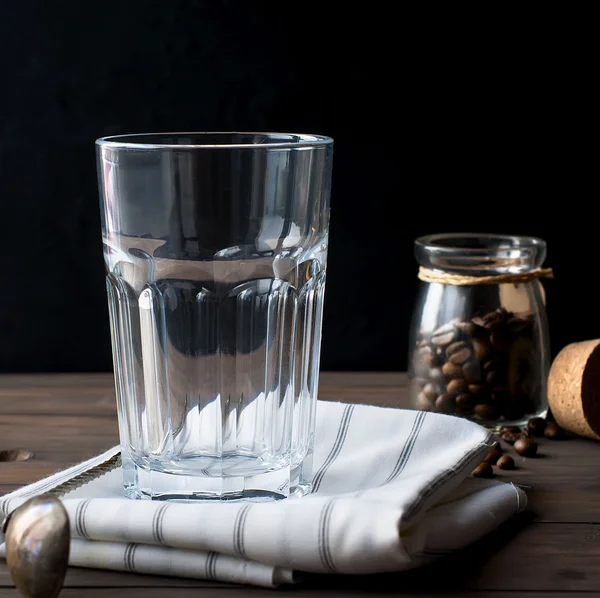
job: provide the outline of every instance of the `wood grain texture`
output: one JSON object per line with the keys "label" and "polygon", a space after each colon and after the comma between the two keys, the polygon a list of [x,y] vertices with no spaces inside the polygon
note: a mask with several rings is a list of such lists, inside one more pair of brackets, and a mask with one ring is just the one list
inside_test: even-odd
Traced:
{"label": "wood grain texture", "polygon": [[[299,586],[281,590],[296,596],[386,595],[425,596],[441,592],[447,596],[467,595],[499,598],[527,593],[528,598],[554,598],[572,596],[600,596],[600,511],[600,442],[584,439],[553,441],[540,439],[540,457],[528,459],[513,454],[518,469],[499,473],[499,477],[522,486],[528,494],[529,504],[526,513],[467,550],[421,569],[404,573],[372,576],[312,576]],[[103,374],[77,375],[0,376],[0,449],[26,449],[35,453],[33,460],[19,463],[0,463],[0,493],[4,493],[94,455],[118,443],[118,434],[112,375]],[[62,597],[103,596],[109,587],[114,597],[203,596],[272,596],[274,591],[193,580],[151,577],[125,573],[71,568]],[[319,398],[325,400],[364,403],[390,407],[407,407],[406,376],[400,373],[322,373]],[[5,567],[0,564],[0,596],[17,596]]]}
{"label": "wood grain texture", "polygon": [[[286,589],[284,593],[266,589],[254,588],[241,589],[223,586],[218,588],[213,586],[208,590],[201,590],[190,588],[181,588],[169,593],[164,589],[157,589],[154,593],[146,588],[115,588],[111,587],[97,588],[66,588],[60,593],[60,598],[104,598],[108,596],[112,598],[146,598],[151,597],[196,598],[205,596],[213,598],[274,598],[281,595],[289,595],[295,598],[317,598],[321,596],[342,597],[361,595],[344,589],[333,589],[326,592],[299,588]],[[472,598],[514,598],[520,595],[513,592],[488,592],[464,593],[460,592],[428,593],[408,593],[392,588],[387,590],[370,592],[369,596],[375,598],[398,596],[404,598],[456,598],[468,596]],[[523,594],[523,598],[600,598],[600,592],[583,593],[573,592],[534,592]],[[16,590],[6,590],[1,594],[1,598],[23,598]]]}

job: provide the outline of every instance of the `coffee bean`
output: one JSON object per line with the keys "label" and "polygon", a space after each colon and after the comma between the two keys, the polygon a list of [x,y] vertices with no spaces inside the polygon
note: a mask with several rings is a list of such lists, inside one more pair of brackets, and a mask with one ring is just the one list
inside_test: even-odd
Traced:
{"label": "coffee bean", "polygon": [[543,433],[544,436],[549,439],[556,440],[563,439],[565,435],[564,436],[564,431],[559,425],[554,422],[548,422],[545,426]]}
{"label": "coffee bean", "polygon": [[462,378],[463,376],[462,368],[450,362],[446,362],[442,367],[442,372],[447,379],[453,379]]}
{"label": "coffee bean", "polygon": [[492,466],[488,463],[483,462],[476,467],[471,474],[473,477],[484,478],[493,478],[494,474]]}
{"label": "coffee bean", "polygon": [[474,401],[472,396],[468,393],[461,393],[456,398],[456,404],[457,410],[463,413],[467,413],[471,411],[473,407]]}
{"label": "coffee bean", "polygon": [[432,382],[436,383],[440,383],[444,380],[444,376],[440,368],[432,368],[429,372],[429,378]]}
{"label": "coffee bean", "polygon": [[469,321],[461,322],[456,324],[457,327],[463,335],[469,338],[474,337],[477,333],[477,327],[474,323]]}
{"label": "coffee bean", "polygon": [[493,449],[499,451],[501,454],[503,451],[503,450],[499,441],[496,441],[493,446]]}
{"label": "coffee bean", "polygon": [[469,361],[463,365],[463,373],[465,378],[468,382],[472,384],[478,384],[481,380],[481,367],[478,361]]}
{"label": "coffee bean", "polygon": [[503,440],[509,444],[513,445],[519,440],[522,438],[522,434],[520,434],[509,432],[505,432],[500,434],[500,435],[502,439]]}
{"label": "coffee bean", "polygon": [[543,418],[538,417],[528,420],[527,427],[530,433],[534,436],[543,436],[545,431],[546,424],[547,422]]}
{"label": "coffee bean", "polygon": [[496,464],[500,469],[506,470],[510,470],[515,468],[515,463],[513,458],[509,455],[502,455],[498,460]]}
{"label": "coffee bean", "polygon": [[538,447],[537,443],[531,438],[524,437],[517,440],[514,444],[513,448],[519,455],[527,457],[532,457],[536,455]]}
{"label": "coffee bean", "polygon": [[445,348],[445,356],[449,359],[452,355],[454,353],[464,348],[470,347],[466,341],[458,341],[453,343]]}
{"label": "coffee bean", "polygon": [[430,339],[433,344],[437,346],[444,346],[448,345],[454,341],[457,335],[457,329],[453,324],[449,323],[439,327],[438,329],[433,332]]}
{"label": "coffee bean", "polygon": [[455,413],[455,396],[450,394],[443,394],[438,397],[435,403],[436,410],[441,413],[450,414]]}
{"label": "coffee bean", "polygon": [[414,378],[415,383],[421,388],[423,388],[426,384],[430,383],[429,382],[428,378],[419,377],[415,377],[417,378]]}
{"label": "coffee bean", "polygon": [[423,392],[418,393],[416,406],[418,410],[425,411],[430,411],[433,409],[433,405],[431,401],[425,396]]}
{"label": "coffee bean", "polygon": [[489,341],[485,338],[473,338],[471,342],[473,347],[475,356],[480,362],[484,362],[489,359],[491,349]]}
{"label": "coffee bean", "polygon": [[456,365],[461,365],[470,359],[472,353],[472,349],[469,344],[463,341],[459,341],[448,346],[446,350],[446,356],[450,362]]}
{"label": "coffee bean", "polygon": [[498,415],[498,411],[494,406],[482,403],[475,405],[474,410],[474,414],[479,418],[483,420],[492,420],[496,419]]}
{"label": "coffee bean", "polygon": [[502,453],[494,449],[492,449],[485,458],[483,462],[485,463],[489,463],[491,465],[495,465],[502,456]]}
{"label": "coffee bean", "polygon": [[510,426],[504,426],[500,428],[500,433],[510,433],[519,434],[523,431],[522,430],[519,426],[512,425],[508,425]]}
{"label": "coffee bean", "polygon": [[441,393],[440,387],[436,384],[432,383],[428,383],[423,389],[423,393],[427,399],[433,402]]}
{"label": "coffee bean", "polygon": [[468,391],[472,394],[476,396],[484,395],[485,394],[487,389],[485,385],[479,384],[469,384],[468,387]]}
{"label": "coffee bean", "polygon": [[462,393],[466,391],[468,387],[467,381],[463,379],[458,379],[458,378],[450,381],[447,386],[447,393],[455,395]]}
{"label": "coffee bean", "polygon": [[500,327],[504,323],[506,316],[506,310],[500,308],[496,310],[485,315],[481,317],[476,317],[472,319],[472,322],[479,326],[491,331]]}

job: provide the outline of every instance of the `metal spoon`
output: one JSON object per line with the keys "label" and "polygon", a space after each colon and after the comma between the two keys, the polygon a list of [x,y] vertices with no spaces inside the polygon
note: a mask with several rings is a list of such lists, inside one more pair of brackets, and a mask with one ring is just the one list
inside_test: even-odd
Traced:
{"label": "metal spoon", "polygon": [[6,535],[6,562],[12,578],[16,586],[25,598],[57,598],[62,588],[68,563],[70,544],[70,532],[68,515],[61,501],[55,497],[45,494],[30,499],[12,512],[4,523],[4,531]]}

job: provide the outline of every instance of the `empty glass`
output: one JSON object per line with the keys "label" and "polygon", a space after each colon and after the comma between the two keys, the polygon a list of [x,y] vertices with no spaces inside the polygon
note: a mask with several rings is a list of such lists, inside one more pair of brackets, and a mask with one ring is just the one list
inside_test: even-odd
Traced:
{"label": "empty glass", "polygon": [[321,136],[266,133],[169,133],[110,137],[96,140],[102,215],[102,225],[125,488],[129,497],[159,499],[270,499],[304,495],[311,490],[312,457],[328,235],[329,201],[333,140]]}

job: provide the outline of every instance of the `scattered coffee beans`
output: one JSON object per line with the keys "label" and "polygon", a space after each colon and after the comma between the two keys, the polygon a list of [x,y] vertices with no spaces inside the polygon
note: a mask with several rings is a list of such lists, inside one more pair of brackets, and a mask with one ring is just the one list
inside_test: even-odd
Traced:
{"label": "scattered coffee beans", "polygon": [[483,462],[477,466],[473,471],[471,475],[474,477],[486,478],[490,478],[494,476],[493,468],[489,463]]}
{"label": "scattered coffee beans", "polygon": [[548,422],[545,426],[543,433],[544,436],[549,439],[555,440],[564,439],[564,433],[563,429],[559,427],[556,423],[552,422]]}
{"label": "scattered coffee beans", "polygon": [[509,444],[514,445],[518,439],[520,439],[524,436],[520,433],[506,432],[500,434],[500,436],[503,440]]}
{"label": "scattered coffee beans", "polygon": [[538,447],[537,443],[531,438],[526,437],[522,437],[517,440],[514,444],[513,448],[519,455],[527,457],[532,457],[536,455]]}
{"label": "scattered coffee beans", "polygon": [[500,429],[501,434],[504,433],[508,433],[519,434],[523,431],[520,427],[516,426],[505,426]]}
{"label": "scattered coffee beans", "polygon": [[[554,422],[548,422],[542,418],[532,418],[523,429],[517,426],[506,426],[499,429],[498,433],[501,439],[512,445],[515,452],[521,456],[532,457],[537,454],[538,445],[533,438],[534,435],[554,439],[564,438],[567,436],[562,428]],[[483,461],[471,474],[475,477],[494,477],[492,465],[505,470],[515,469],[515,462],[513,457],[504,453],[500,444],[497,440]]]}
{"label": "scattered coffee beans", "polygon": [[487,314],[465,321],[455,319],[440,326],[430,334],[422,334],[417,343],[411,366],[411,372],[420,389],[417,408],[451,414],[469,415],[483,421],[516,420],[536,411],[535,392],[531,387],[532,373],[530,362],[534,353],[533,337],[534,321],[532,316],[516,316],[501,308]]}
{"label": "scattered coffee beans", "polygon": [[534,436],[543,436],[545,431],[546,425],[546,420],[540,417],[536,417],[529,420],[527,426],[528,431]]}
{"label": "scattered coffee beans", "polygon": [[484,460],[483,462],[492,465],[496,465],[499,460],[502,456],[502,454],[499,450],[492,449],[488,454]]}
{"label": "scattered coffee beans", "polygon": [[514,460],[511,456],[507,455],[502,455],[498,460],[496,464],[500,469],[506,470],[510,470],[515,468],[515,464]]}

